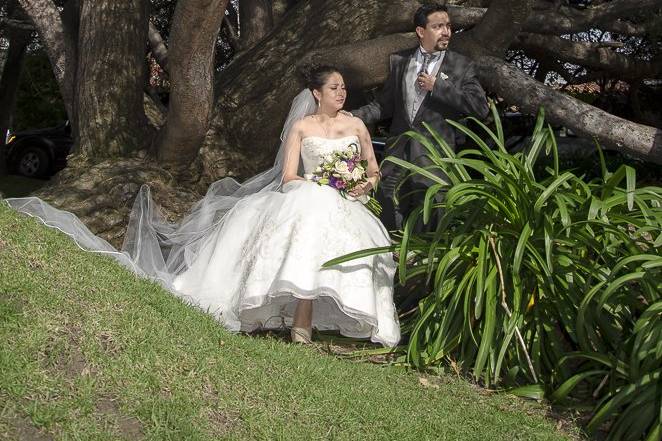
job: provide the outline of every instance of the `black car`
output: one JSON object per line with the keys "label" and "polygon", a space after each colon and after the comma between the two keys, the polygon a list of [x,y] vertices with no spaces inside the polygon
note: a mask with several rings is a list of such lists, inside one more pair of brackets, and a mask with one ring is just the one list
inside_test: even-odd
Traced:
{"label": "black car", "polygon": [[71,128],[69,122],[65,122],[55,127],[17,132],[7,134],[6,145],[7,164],[10,172],[33,178],[50,176],[66,166],[66,159],[74,142],[71,136]]}

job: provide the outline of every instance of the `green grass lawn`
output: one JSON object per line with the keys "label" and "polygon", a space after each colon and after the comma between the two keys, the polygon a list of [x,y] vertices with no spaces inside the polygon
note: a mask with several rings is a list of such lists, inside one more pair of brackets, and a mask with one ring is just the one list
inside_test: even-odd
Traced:
{"label": "green grass lawn", "polygon": [[399,368],[352,362],[273,338],[229,334],[209,316],[186,305],[154,283],[136,278],[108,258],[80,251],[68,238],[0,205],[0,439],[79,439],[83,440],[150,439],[193,440],[233,439],[472,440],[555,440],[580,438],[574,425],[557,430],[557,421],[547,417],[547,407],[503,394],[490,394],[452,375],[425,378]]}

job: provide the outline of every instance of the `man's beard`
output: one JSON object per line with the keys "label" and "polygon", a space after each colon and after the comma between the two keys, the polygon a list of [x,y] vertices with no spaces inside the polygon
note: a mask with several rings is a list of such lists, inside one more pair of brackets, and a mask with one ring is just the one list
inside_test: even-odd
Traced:
{"label": "man's beard", "polygon": [[438,41],[435,46],[435,50],[438,51],[446,50],[448,46],[449,42],[450,41]]}

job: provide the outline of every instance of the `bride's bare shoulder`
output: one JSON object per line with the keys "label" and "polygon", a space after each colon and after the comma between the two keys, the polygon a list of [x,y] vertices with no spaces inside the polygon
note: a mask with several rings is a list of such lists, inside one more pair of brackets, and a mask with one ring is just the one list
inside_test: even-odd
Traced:
{"label": "bride's bare shoulder", "polygon": [[309,115],[304,117],[298,120],[293,124],[292,129],[299,133],[304,132],[311,127],[312,121]]}
{"label": "bride's bare shoulder", "polygon": [[355,116],[349,115],[344,115],[347,119],[349,124],[354,128],[360,131],[366,129],[365,123],[359,118]]}
{"label": "bride's bare shoulder", "polygon": [[310,127],[315,123],[315,120],[314,115],[308,115],[304,117],[297,121],[298,126],[303,129]]}

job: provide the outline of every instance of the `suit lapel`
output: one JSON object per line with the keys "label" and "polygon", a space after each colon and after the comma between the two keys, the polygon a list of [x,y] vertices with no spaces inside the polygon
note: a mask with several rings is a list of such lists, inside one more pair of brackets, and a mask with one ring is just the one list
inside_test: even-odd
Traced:
{"label": "suit lapel", "polygon": [[407,76],[410,65],[415,58],[417,47],[403,54],[399,63],[399,78],[398,82],[400,89],[399,94],[400,100],[400,104],[405,110],[405,112],[408,122],[411,123],[410,108],[412,101],[411,102],[412,97],[408,96],[409,92],[407,81],[408,80]]}

